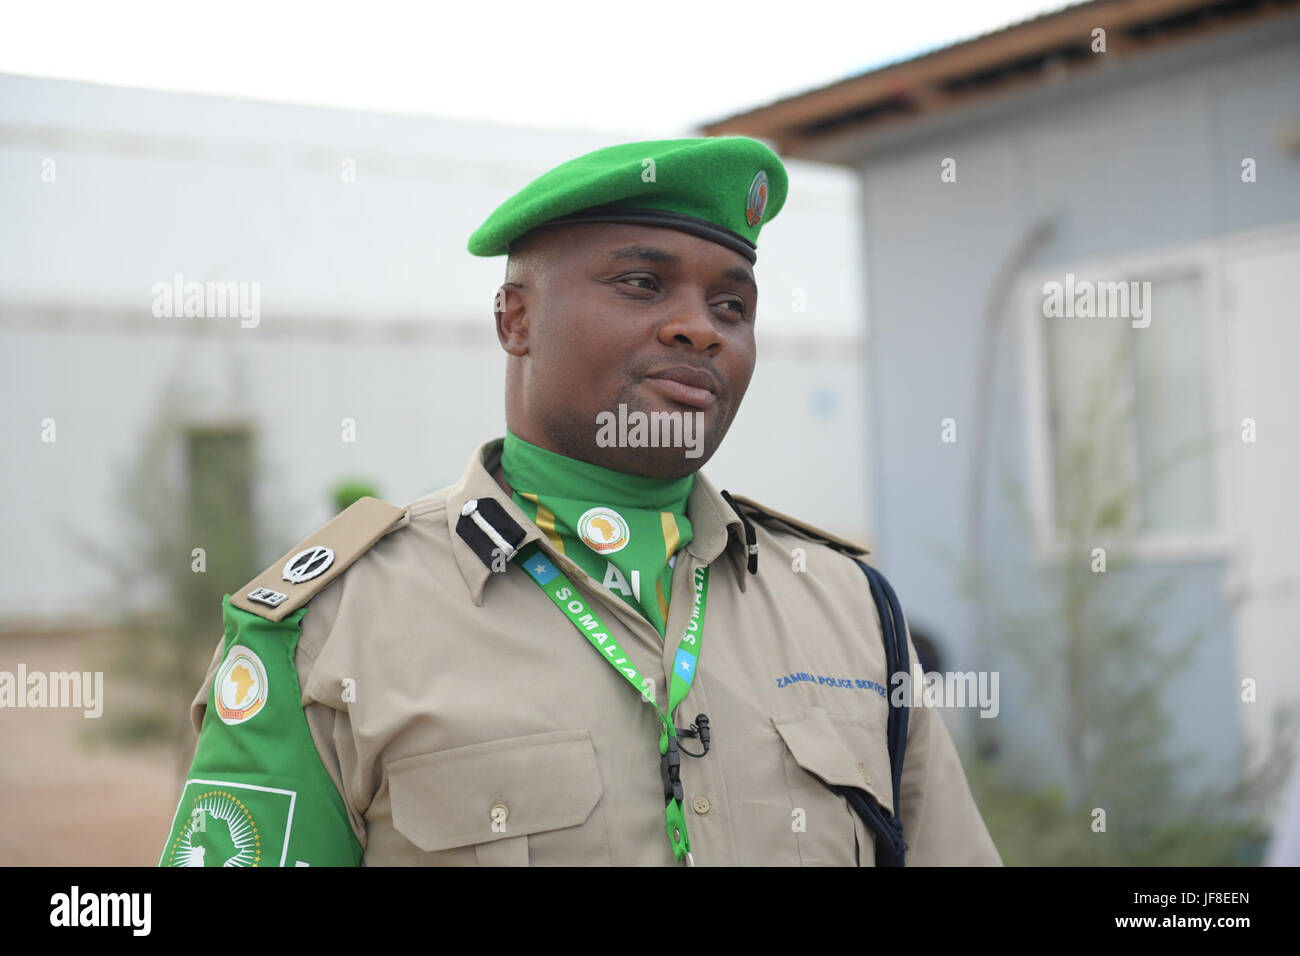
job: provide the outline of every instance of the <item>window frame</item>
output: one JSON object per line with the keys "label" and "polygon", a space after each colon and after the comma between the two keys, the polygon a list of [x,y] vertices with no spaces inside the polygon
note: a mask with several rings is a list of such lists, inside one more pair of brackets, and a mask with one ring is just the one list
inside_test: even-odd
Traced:
{"label": "window frame", "polygon": [[[1055,459],[1050,414],[1047,346],[1042,286],[1049,281],[1062,281],[1067,271],[1083,277],[1098,276],[1124,277],[1125,281],[1153,281],[1196,275],[1201,281],[1204,292],[1203,350],[1208,419],[1203,425],[1210,437],[1225,434],[1220,426],[1227,421],[1227,354],[1229,335],[1224,289],[1221,244],[1205,241],[1119,255],[1058,262],[1053,266],[1028,269],[1016,283],[1012,301],[1019,320],[1023,390],[1022,406],[1031,528],[1035,555],[1040,563],[1065,561],[1073,548],[1057,527]],[[1198,531],[1180,532],[1137,530],[1131,533],[1100,535],[1092,546],[1121,552],[1140,561],[1224,560],[1231,552],[1229,486],[1223,443],[1215,440],[1207,454],[1214,513],[1211,526]],[[1123,452],[1132,459],[1139,451],[1135,440]],[[1094,321],[1089,319],[1067,318],[1059,321]]]}

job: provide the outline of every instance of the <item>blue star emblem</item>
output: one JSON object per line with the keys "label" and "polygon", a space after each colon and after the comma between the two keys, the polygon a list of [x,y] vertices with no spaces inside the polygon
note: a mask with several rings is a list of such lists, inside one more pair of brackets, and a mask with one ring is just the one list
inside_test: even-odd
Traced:
{"label": "blue star emblem", "polygon": [[681,670],[686,673],[689,673],[691,665],[688,660],[682,660],[680,664]]}

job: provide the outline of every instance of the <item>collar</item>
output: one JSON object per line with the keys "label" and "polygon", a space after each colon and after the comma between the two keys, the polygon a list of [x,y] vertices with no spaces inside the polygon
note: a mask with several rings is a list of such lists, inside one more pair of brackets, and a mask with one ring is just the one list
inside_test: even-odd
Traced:
{"label": "collar", "polygon": [[[493,573],[490,567],[457,531],[457,525],[471,502],[493,499],[488,511],[495,512],[497,508],[525,532],[514,548],[520,550],[535,540],[551,560],[571,577],[582,578],[585,574],[572,560],[557,553],[544,533],[524,513],[491,475],[499,467],[504,437],[497,437],[481,445],[472,456],[461,479],[449,489],[447,500],[447,519],[452,551],[475,606],[481,606],[486,583]],[[685,508],[692,525],[693,537],[684,550],[710,565],[725,552],[742,591],[746,588],[748,558],[744,522],[723,496],[701,472],[697,472]]]}

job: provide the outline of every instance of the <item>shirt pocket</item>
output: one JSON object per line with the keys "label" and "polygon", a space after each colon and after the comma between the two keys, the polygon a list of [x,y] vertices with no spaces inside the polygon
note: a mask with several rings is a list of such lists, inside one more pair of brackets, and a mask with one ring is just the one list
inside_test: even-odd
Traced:
{"label": "shirt pocket", "polygon": [[423,865],[575,865],[610,862],[610,851],[602,814],[596,808],[604,792],[593,747],[587,730],[554,732],[497,740],[436,752],[413,755],[386,764],[393,825],[419,852],[416,862]]}
{"label": "shirt pocket", "polygon": [[885,726],[869,717],[830,714],[820,707],[772,719],[788,751],[787,778],[790,782],[792,800],[802,794],[823,819],[807,819],[799,841],[800,856],[805,865],[846,864],[875,865],[874,834],[844,798],[829,787],[850,787],[871,796],[886,812],[893,813],[891,776]]}

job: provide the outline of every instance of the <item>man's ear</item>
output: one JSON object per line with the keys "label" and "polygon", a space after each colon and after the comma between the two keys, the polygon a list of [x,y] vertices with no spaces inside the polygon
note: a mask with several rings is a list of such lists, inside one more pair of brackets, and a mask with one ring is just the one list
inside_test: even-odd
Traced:
{"label": "man's ear", "polygon": [[530,324],[521,286],[516,283],[507,282],[498,288],[494,297],[494,313],[498,338],[504,350],[512,355],[519,356],[527,354]]}

